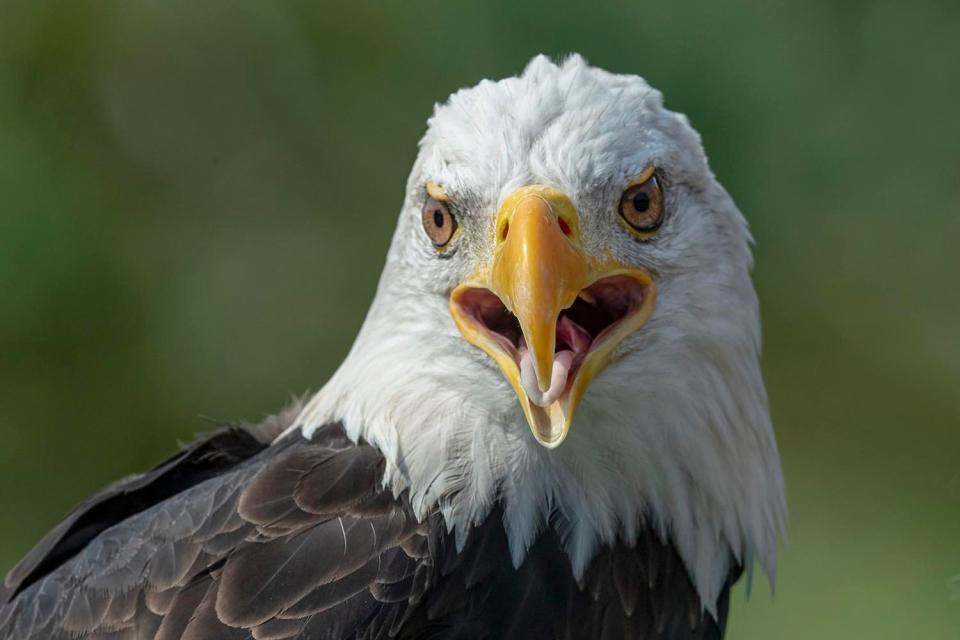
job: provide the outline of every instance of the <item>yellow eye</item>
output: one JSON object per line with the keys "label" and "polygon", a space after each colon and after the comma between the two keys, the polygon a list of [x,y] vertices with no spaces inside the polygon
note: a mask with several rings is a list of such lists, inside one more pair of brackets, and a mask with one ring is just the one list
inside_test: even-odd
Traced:
{"label": "yellow eye", "polygon": [[629,228],[643,238],[650,238],[662,224],[664,211],[663,202],[663,193],[656,175],[652,175],[644,181],[634,185],[625,190],[621,198],[619,209],[622,218]]}
{"label": "yellow eye", "polygon": [[437,250],[445,247],[450,241],[457,229],[457,222],[446,203],[432,197],[428,197],[422,209],[422,224],[427,235]]}

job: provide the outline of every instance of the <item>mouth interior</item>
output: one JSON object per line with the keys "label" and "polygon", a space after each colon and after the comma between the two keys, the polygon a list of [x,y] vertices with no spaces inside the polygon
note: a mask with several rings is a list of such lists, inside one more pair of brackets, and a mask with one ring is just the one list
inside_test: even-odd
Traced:
{"label": "mouth interior", "polygon": [[601,279],[582,290],[572,305],[561,311],[557,321],[554,351],[554,374],[548,391],[540,392],[535,380],[530,380],[533,371],[527,346],[518,320],[494,293],[484,288],[469,289],[462,294],[458,303],[462,311],[506,352],[511,356],[520,371],[524,387],[533,403],[540,406],[547,406],[563,395],[575,378],[580,365],[589,353],[595,350],[624,319],[641,309],[646,295],[646,286],[630,276],[617,275]]}

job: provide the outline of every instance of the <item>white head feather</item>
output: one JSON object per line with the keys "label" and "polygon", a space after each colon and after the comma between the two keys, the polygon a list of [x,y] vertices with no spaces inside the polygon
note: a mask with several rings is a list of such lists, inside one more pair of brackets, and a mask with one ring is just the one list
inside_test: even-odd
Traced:
{"label": "white head feather", "polygon": [[[543,527],[555,526],[562,535],[575,572],[581,575],[599,544],[635,540],[639,526],[653,527],[676,546],[704,603],[712,613],[730,567],[730,554],[748,567],[755,559],[773,581],[777,538],[785,519],[784,487],[759,364],[760,337],[757,299],[750,278],[750,237],[744,219],[708,167],[699,137],[685,117],[662,108],[662,96],[639,77],[606,73],[574,55],[558,65],[542,56],[533,59],[521,76],[461,90],[436,107],[408,182],[406,197],[375,300],[351,352],[333,377],[305,408],[295,424],[307,436],[328,421],[342,421],[352,439],[363,438],[381,449],[388,462],[386,482],[398,493],[406,489],[420,516],[438,507],[462,544],[472,525],[483,520],[497,501],[501,501],[514,562],[519,564]],[[658,303],[648,324],[619,344],[614,361],[590,384],[565,444],[549,451],[534,440],[512,387],[488,355],[467,343],[455,327],[448,308],[449,291],[491,257],[494,218],[501,200],[518,187],[537,182],[566,192],[579,210],[583,247],[647,269],[657,280]],[[655,242],[638,243],[616,220],[616,205],[627,182],[653,164],[666,180],[667,217]],[[439,259],[420,223],[426,181],[440,183],[455,204],[463,235],[456,250]]]}

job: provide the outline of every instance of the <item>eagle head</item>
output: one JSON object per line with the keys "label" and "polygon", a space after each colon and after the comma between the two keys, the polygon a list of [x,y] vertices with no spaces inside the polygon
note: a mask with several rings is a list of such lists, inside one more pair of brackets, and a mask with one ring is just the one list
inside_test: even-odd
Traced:
{"label": "eagle head", "polygon": [[557,64],[540,55],[519,76],[458,91],[435,109],[419,148],[375,299],[351,352],[337,372],[304,409],[296,424],[305,434],[330,421],[341,421],[351,436],[375,444],[389,461],[385,481],[398,493],[406,491],[420,516],[439,510],[461,539],[499,503],[516,564],[545,526],[559,530],[575,572],[582,572],[599,544],[634,540],[642,527],[654,529],[676,546],[707,608],[714,602],[732,562],[748,565],[756,559],[773,579],[776,539],[785,518],[783,482],[759,364],[760,340],[758,302],[751,280],[750,236],[745,220],[709,168],[699,136],[684,116],[663,108],[662,96],[638,76],[610,74],[574,55]]}

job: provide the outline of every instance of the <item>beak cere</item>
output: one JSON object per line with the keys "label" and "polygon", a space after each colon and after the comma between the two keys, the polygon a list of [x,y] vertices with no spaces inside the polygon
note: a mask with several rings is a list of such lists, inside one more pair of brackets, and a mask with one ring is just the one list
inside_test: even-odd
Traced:
{"label": "beak cere", "polygon": [[565,194],[551,187],[536,185],[520,188],[504,200],[496,220],[496,244],[491,264],[452,292],[450,306],[453,319],[465,338],[494,358],[516,392],[535,438],[549,449],[558,446],[567,435],[576,407],[592,379],[608,362],[616,345],[647,321],[655,304],[655,284],[645,271],[585,254],[581,245],[578,212]]}

